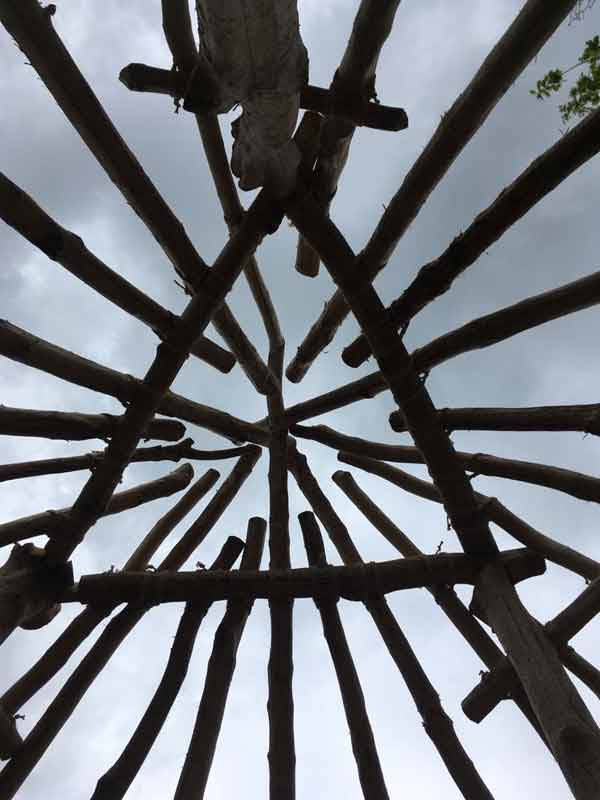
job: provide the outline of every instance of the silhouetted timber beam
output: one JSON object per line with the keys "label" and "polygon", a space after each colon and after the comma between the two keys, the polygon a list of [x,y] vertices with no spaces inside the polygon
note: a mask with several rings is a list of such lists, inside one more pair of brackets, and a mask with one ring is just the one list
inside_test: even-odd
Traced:
{"label": "silhouetted timber beam", "polygon": [[[337,598],[327,598],[315,596],[314,600],[320,614],[324,634],[335,670],[341,695],[362,791],[365,800],[385,800],[389,798],[360,682],[337,607]],[[309,566],[319,568],[327,566],[323,540],[314,514],[308,511],[300,514],[298,518],[301,526]]]}
{"label": "silhouetted timber beam", "polygon": [[[600,435],[600,404],[507,408],[489,408],[483,407],[438,409],[437,414],[444,428],[449,432],[457,430],[533,431],[578,431],[594,435]],[[397,432],[407,431],[401,411],[397,410],[390,414],[389,421],[393,430]]]}
{"label": "silhouetted timber beam", "polygon": [[[544,631],[556,648],[559,656],[563,656],[563,651],[568,642],[600,612],[600,578],[597,578],[568,606],[553,619],[544,625]],[[491,672],[483,674],[480,684],[472,690],[462,703],[462,707],[466,715],[475,722],[481,722],[496,706],[504,698],[511,695],[517,677],[509,660],[505,658],[500,665],[496,665]],[[565,664],[565,657],[560,658]]]}
{"label": "silhouetted timber beam", "polygon": [[[372,280],[386,265],[400,239],[413,221],[433,190],[509,88],[575,6],[577,0],[557,0],[549,10],[547,0],[527,0],[518,15],[489,54],[474,77],[442,119],[437,129],[409,172],[387,208],[371,238],[361,255],[361,267]],[[329,301],[303,341],[286,371],[289,380],[299,383],[313,362],[332,340],[350,310],[341,290],[337,290]],[[368,25],[372,23],[375,12],[367,20]]]}
{"label": "silhouetted timber beam", "polygon": [[[377,65],[382,48],[390,34],[400,0],[391,0],[384,5],[372,0],[361,0],[353,23],[353,27],[340,63],[331,83],[329,96],[334,103],[343,100],[361,103],[368,107],[377,96],[375,88]],[[337,192],[338,184],[346,163],[357,120],[332,116],[328,114],[322,128],[318,155],[314,170],[309,182],[310,192],[315,201],[327,214],[333,198]],[[296,270],[303,275],[314,277],[318,274],[320,258],[307,240],[299,236],[297,249]],[[400,109],[399,122],[408,124],[405,116]]]}
{"label": "silhouetted timber beam", "polygon": [[[523,545],[536,551],[545,558],[589,580],[593,580],[600,575],[600,563],[542,533],[514,514],[496,498],[475,492],[475,498],[484,515],[492,522],[498,525]],[[398,468],[377,460],[361,456],[340,452],[337,458],[342,462],[359,468],[378,476],[411,493],[434,502],[443,503],[440,494],[433,484],[416,477]]]}
{"label": "silhouetted timber beam", "polygon": [[[223,618],[215,634],[212,651],[208,662],[204,686],[188,750],[173,800],[189,800],[204,796],[222,722],[226,703],[236,664],[237,651],[254,602],[253,598],[229,600]],[[266,524],[261,518],[251,518],[240,570],[254,570],[259,568],[264,544]],[[105,800],[113,800],[114,795],[107,795]]]}
{"label": "silhouetted timber beam", "polygon": [[[126,407],[143,388],[141,380],[117,371],[71,352],[31,334],[5,320],[0,320],[0,354],[10,359],[42,371],[77,385],[114,397]],[[266,443],[268,435],[266,430],[221,411],[188,399],[169,391],[164,396],[157,411],[168,416],[177,417],[219,434],[235,442],[248,441],[255,443]],[[119,419],[122,426],[125,417]]]}
{"label": "silhouetted timber beam", "polygon": [[[441,336],[412,352],[411,357],[414,369],[423,374],[454,357],[470,351],[490,346],[555,319],[597,305],[600,301],[600,271],[589,276],[535,296],[474,320]],[[290,407],[287,412],[289,423],[300,421],[378,394],[387,389],[387,383],[381,371],[377,371],[321,395]]]}
{"label": "silhouetted timber beam", "polygon": [[[206,604],[192,602],[187,604],[179,623],[164,672],[157,688],[139,723],[121,754],[109,769],[100,777],[91,800],[118,800],[124,796],[152,748],[171,710],[186,677],[198,632],[208,608]],[[215,666],[207,674],[203,699],[210,681],[216,694],[211,700],[219,707],[218,692],[226,685],[220,717],[216,721],[211,714],[201,729],[202,735],[193,734],[191,747],[195,753],[202,751],[207,742],[208,728],[213,735],[212,725],[217,725],[217,734],[235,662],[235,653],[252,603],[237,604],[248,607],[244,617],[238,613],[237,618],[243,617],[235,630],[230,632],[233,619],[230,603],[224,619],[215,636],[215,643],[209,665],[215,661],[215,650],[219,650],[218,661],[224,672],[215,675]],[[257,569],[260,559],[266,524],[259,518],[254,518],[250,521],[240,569]],[[200,765],[194,760],[194,778]],[[229,681],[226,676],[226,668],[230,666]],[[196,785],[197,797],[202,794]]]}
{"label": "silhouetted timber beam", "polygon": [[[325,567],[314,570],[309,568],[277,569],[239,573],[206,572],[202,570],[190,572],[132,572],[91,574],[82,576],[77,586],[63,594],[62,601],[88,603],[123,602],[143,606],[174,602],[186,602],[192,599],[218,601],[239,597],[253,597],[257,599],[274,599],[311,598],[322,595],[364,602],[371,594],[384,594],[406,589],[423,587],[428,585],[464,583],[474,585],[487,557],[444,553],[432,556],[420,556],[377,563]],[[503,552],[497,556],[515,581],[541,574],[546,570],[543,557],[525,549]]]}
{"label": "silhouetted timber beam", "polygon": [[0,645],[4,642],[17,626],[35,628],[41,627],[51,621],[61,608],[56,602],[66,589],[73,584],[73,570],[71,562],[57,565],[49,563],[44,551],[30,544],[23,546],[17,544],[13,547],[7,560],[0,568]]}
{"label": "silhouetted timber beam", "polygon": [[[0,707],[13,715],[59,672],[78,648],[104,618],[108,616],[114,608],[114,603],[103,606],[87,607],[76,617],[69,624],[56,640],[27,672],[10,687],[0,699]],[[199,479],[173,507],[157,521],[125,564],[123,570],[142,570],[148,566],[151,558],[176,526],[195,505],[215,484],[219,476],[217,470],[209,470],[203,477]],[[213,513],[210,522],[205,515],[205,524],[201,526],[194,525],[196,541],[199,545],[219,516]],[[220,489],[206,507],[222,507],[222,489]],[[169,560],[170,569],[179,568],[187,558],[187,547],[178,561]]]}
{"label": "silhouetted timber beam", "polygon": [[[427,733],[452,777],[466,797],[490,800],[491,796],[468,755],[455,734],[451,721],[444,711],[434,687],[421,667],[417,658],[382,594],[375,593],[369,596],[364,604],[381,634],[387,650],[397,666],[421,716]],[[344,563],[351,566],[363,566],[362,558],[349,536],[346,527],[313,479],[298,484],[316,513],[320,518],[327,533]],[[343,547],[343,543],[349,541],[352,548]],[[300,474],[309,469],[306,463]]]}
{"label": "silhouetted timber beam", "polygon": [[[35,437],[73,441],[77,440],[98,439],[106,440],[112,437],[121,421],[122,417],[112,414],[91,414],[46,410],[23,409],[0,405],[0,435]],[[155,418],[148,424],[144,439],[155,439],[174,442],[182,438],[185,433],[185,427],[180,421],[167,419]]]}
{"label": "silhouetted timber beam", "polygon": [[[463,467],[472,471],[476,475],[494,476],[528,483],[557,490],[580,499],[596,502],[600,502],[600,479],[575,471],[537,463],[499,457],[482,453],[474,454],[456,451],[455,457]],[[416,447],[378,443],[355,437],[342,434],[326,426],[305,426],[296,425],[291,430],[297,436],[313,440],[342,451],[390,462],[421,464],[426,464],[425,459]]]}
{"label": "silhouetted timber beam", "polygon": [[[93,645],[24,740],[22,745],[0,773],[0,794],[4,800],[10,800],[14,797],[69,718],[89,688],[123,641],[144,615],[147,609],[126,607],[109,622]],[[232,566],[243,548],[243,542],[235,537],[229,537],[216,560],[210,569],[226,570]]]}
{"label": "silhouetted timber beam", "polygon": [[[36,0],[9,0],[0,6],[0,21],[17,43],[75,129],[131,207],[142,220],[170,260],[190,293],[202,292],[210,270],[196,251],[183,226],[169,207],[119,134],[52,26],[52,17],[44,12]],[[211,312],[212,321],[231,349],[245,373],[259,392],[265,394],[272,384],[272,376],[256,350],[236,321],[222,298]]]}
{"label": "silhouetted timber beam", "polygon": [[[399,335],[385,317],[383,304],[339,230],[300,194],[287,198],[286,212],[300,231],[318,252],[368,339],[373,353],[397,404],[402,410],[415,444],[423,454],[452,525],[465,551],[471,554],[493,554],[497,548],[484,512],[478,503],[466,474],[456,458],[452,442],[437,418],[434,405]],[[543,650],[538,648],[528,666],[517,645],[514,662],[529,700],[570,788],[587,785],[590,773],[589,757],[593,749],[574,753],[563,750],[563,731],[557,718],[557,710],[564,709],[564,717],[571,720],[573,709],[580,707],[586,721],[585,730],[577,729],[575,734],[585,736],[596,748],[596,761],[591,770],[595,776],[588,786],[600,789],[600,740],[600,733],[557,658],[542,664]],[[512,659],[511,645],[519,641],[512,634],[515,627],[528,639],[535,640],[535,626],[518,599],[503,567],[499,565],[492,571],[485,571],[486,580],[480,581],[486,605],[504,628],[500,637],[508,656]],[[544,705],[539,687],[532,691],[528,677],[520,672],[539,663],[547,679],[542,682],[546,691],[552,686],[554,693],[552,706]],[[388,626],[382,618],[376,622],[384,637]],[[460,786],[461,772],[454,776]],[[487,580],[487,575],[494,575],[494,580]]]}
{"label": "silhouetted timber beam", "polygon": [[[452,586],[437,586],[426,587],[444,613],[486,666],[491,670],[502,664],[505,658],[504,654],[478,620],[462,602]],[[355,506],[386,539],[389,543],[405,557],[422,555],[422,551],[407,537],[358,485],[350,472],[338,471],[331,478]],[[513,687],[512,698],[545,743],[545,738],[522,687],[517,679]]]}
{"label": "silhouetted timber beam", "polygon": [[[113,495],[106,506],[103,515],[114,515],[160,498],[169,496],[187,487],[193,478],[194,471],[190,464],[184,464],[166,475],[154,480],[143,483]],[[0,546],[8,544],[39,535],[45,535],[58,541],[66,535],[71,521],[71,507],[58,510],[50,510],[0,524]]]}
{"label": "silhouetted timber beam", "polygon": [[[392,132],[397,132],[408,128],[408,120],[405,110],[401,108],[388,106],[364,99],[357,93],[342,93],[308,84],[300,91],[300,108],[338,119],[357,127],[360,126]],[[119,80],[129,89],[133,91],[163,94],[175,98],[185,97],[188,86],[188,76],[184,73],[171,71],[136,62],[129,64],[120,71]],[[193,102],[188,102],[185,107],[187,111],[196,113]]]}
{"label": "silhouetted timber beam", "polygon": [[[386,309],[389,321],[397,328],[404,328],[423,307],[449,290],[453,282],[517,221],[575,171],[600,151],[600,109],[591,112],[577,125],[540,156],[511,184],[503,190],[489,207],[479,214],[467,229],[453,240],[444,253],[421,268],[416,277],[402,295]],[[349,366],[358,366],[368,358],[370,350],[364,334],[344,350],[343,359]],[[553,300],[556,305],[556,314],[552,318],[571,311],[562,311],[562,303],[568,309],[572,301],[568,293],[569,288],[581,284],[580,303],[585,303],[585,282],[592,280],[593,276],[555,290],[557,295]],[[535,304],[530,300],[528,310],[535,316]],[[520,305],[525,313],[527,301],[514,308],[516,317]],[[597,298],[597,280],[590,288]],[[573,305],[572,311],[587,306]],[[560,291],[565,292],[564,296],[558,295]],[[527,319],[521,318],[523,326]],[[467,333],[468,325],[462,329]],[[490,315],[483,320],[494,317]]]}
{"label": "silhouetted timber beam", "polygon": [[[63,473],[87,469],[93,470],[101,463],[104,457],[104,452],[93,452],[84,455],[69,457],[0,465],[0,482],[36,476]],[[254,445],[217,450],[198,450],[193,447],[193,440],[189,438],[179,442],[175,445],[138,448],[134,451],[129,463],[140,462],[150,462],[167,460],[177,462],[182,459],[191,460],[222,460],[241,456],[246,453],[253,452]]]}
{"label": "silhouetted timber beam", "polygon": [[[56,223],[31,197],[0,172],[0,217],[9,225],[52,260],[58,263],[105,298],[150,327],[162,340],[176,320],[176,315],[165,309],[90,252],[80,237]],[[224,373],[229,373],[235,364],[235,356],[202,335],[191,349],[192,354]]]}

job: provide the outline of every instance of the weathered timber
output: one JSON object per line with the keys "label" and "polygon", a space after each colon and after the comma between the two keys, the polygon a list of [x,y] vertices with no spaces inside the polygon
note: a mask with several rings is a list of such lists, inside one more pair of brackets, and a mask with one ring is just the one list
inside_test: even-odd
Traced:
{"label": "weathered timber", "polygon": [[[484,515],[492,522],[496,524],[525,546],[539,553],[546,559],[578,574],[591,581],[600,575],[600,563],[568,546],[561,543],[542,533],[513,513],[497,499],[475,492],[475,498]],[[342,462],[359,468],[378,476],[411,493],[437,503],[442,502],[439,492],[433,484],[416,477],[398,468],[377,460],[346,453],[338,453],[338,459]]]}
{"label": "weathered timber", "polygon": [[[0,320],[0,354],[15,361],[40,370],[77,385],[114,397],[127,406],[141,389],[141,380],[104,366],[59,347],[31,334],[4,320]],[[175,416],[219,434],[235,442],[246,441],[264,443],[267,439],[267,433],[258,427],[228,414],[185,398],[172,392],[166,392],[159,406],[159,412],[169,416]]]}
{"label": "weathered timber", "polygon": [[420,378],[399,335],[385,319],[383,305],[377,293],[368,281],[351,249],[335,225],[321,214],[303,195],[297,194],[286,203],[286,212],[301,233],[310,241],[320,254],[324,264],[334,280],[341,288],[357,320],[369,338],[379,366],[396,402],[403,412],[416,446],[423,454],[429,471],[443,499],[444,506],[463,547],[467,552],[493,554],[497,548],[487,522],[477,505],[471,484],[457,459],[452,442],[438,421],[435,408],[424,383]]}
{"label": "weathered timber", "polygon": [[[35,437],[73,441],[92,439],[107,440],[113,436],[122,418],[113,414],[89,414],[49,410],[22,409],[0,405],[0,435]],[[185,433],[185,426],[177,420],[154,418],[147,427],[144,438],[175,442],[182,438]]]}
{"label": "weathered timber", "polygon": [[[488,116],[513,83],[575,6],[577,0],[557,0],[550,11],[546,0],[527,0],[518,15],[489,54],[471,81],[442,118],[440,124],[392,199],[361,255],[361,267],[371,280],[385,267],[397,244],[411,224],[430,195],[467,144],[483,124]],[[327,303],[323,311],[310,330],[285,372],[290,381],[299,382],[319,355],[332,340],[350,310],[341,290],[337,290]],[[372,16],[367,18],[368,25],[372,24]]]}
{"label": "weathered timber", "polygon": [[118,436],[109,443],[103,461],[93,473],[81,491],[71,510],[68,529],[59,541],[51,540],[46,547],[55,560],[64,560],[73,552],[102,513],[120,479],[121,474],[137,445],[144,428],[157,410],[164,396],[189,355],[189,348],[208,323],[212,313],[219,305],[239,275],[243,265],[268,231],[279,225],[279,214],[275,212],[268,196],[262,191],[246,215],[242,224],[234,236],[228,241],[213,268],[204,279],[202,293],[194,296],[166,340],[159,345],[156,356],[133,400],[127,408]]}
{"label": "weathered timber", "polygon": [[[56,223],[32,198],[0,172],[0,217],[49,258],[59,264],[107,299],[148,326],[162,339],[174,324],[177,316],[165,309],[90,252],[80,237]],[[191,353],[224,373],[229,373],[235,364],[235,356],[202,335],[193,347]]]}
{"label": "weathered timber", "polygon": [[[79,456],[0,465],[0,482],[35,476],[64,473],[86,469],[94,470],[103,459],[103,452],[93,452]],[[189,438],[174,445],[143,448],[137,448],[134,452],[129,463],[161,461],[165,460],[177,462],[183,459],[196,460],[221,460],[238,457],[253,451],[253,445],[216,450],[198,450],[193,447],[193,440]]]}
{"label": "weathered timber", "polygon": [[[160,478],[143,483],[112,496],[104,511],[104,515],[117,514],[163,497],[167,497],[187,487],[193,478],[193,468],[187,463]],[[65,535],[70,523],[71,507],[58,510],[50,510],[0,524],[0,546],[5,545],[38,535],[45,535],[58,540]]]}
{"label": "weathered timber", "polygon": [[[438,409],[437,413],[441,423],[448,432],[459,430],[531,431],[578,431],[594,435],[600,435],[600,404],[507,408],[450,408]],[[393,430],[397,432],[407,431],[401,411],[397,410],[390,414],[389,421]]]}
{"label": "weathered timber", "polygon": [[[329,90],[331,106],[338,102],[362,102],[365,106],[372,105],[369,101],[376,98],[375,86],[377,65],[382,48],[391,31],[400,0],[392,0],[383,6],[372,0],[361,0],[354,20],[351,34]],[[327,214],[347,160],[357,122],[327,114],[321,132],[318,156],[313,174],[309,182],[310,192],[315,201]],[[296,271],[313,278],[318,274],[320,257],[307,240],[300,236],[297,249]],[[288,368],[288,379],[294,380],[290,373]]]}
{"label": "weathered timber", "polygon": [[[456,451],[455,457],[463,467],[472,471],[476,475],[484,475],[500,477],[554,489],[580,499],[596,502],[600,502],[600,479],[579,472],[543,464],[499,457],[482,453],[474,454]],[[389,445],[342,434],[326,426],[303,426],[297,425],[291,430],[295,435],[322,443],[345,452],[391,462],[421,464],[426,463],[424,457],[416,447],[401,445]]]}
{"label": "weathered timber", "polygon": [[[433,556],[421,556],[367,564],[359,563],[348,566],[331,566],[316,570],[308,568],[283,569],[227,574],[218,572],[208,573],[204,571],[177,572],[167,569],[155,572],[135,572],[85,574],[77,585],[62,595],[63,602],[104,603],[112,599],[143,606],[172,602],[184,602],[193,598],[217,601],[237,596],[270,599],[310,598],[319,593],[362,601],[370,594],[382,594],[434,584],[474,584],[486,556],[443,553]],[[546,569],[544,559],[533,551],[519,549],[497,555],[515,582],[543,573]]]}
{"label": "weathered timber", "polygon": [[[190,602],[185,608],[178,626],[168,660],[158,686],[140,721],[121,754],[113,764],[100,778],[91,800],[117,800],[123,798],[154,744],[178,695],[187,674],[194,646],[200,626],[210,606],[207,602]],[[242,558],[241,568],[257,569],[262,551],[265,522],[254,518],[249,527]],[[201,726],[197,738],[204,742],[205,732]],[[193,734],[192,743],[196,740]],[[255,541],[258,536],[259,544]]]}
{"label": "weathered timber", "polygon": [[[452,331],[413,351],[411,357],[414,368],[420,373],[426,373],[434,367],[464,353],[493,345],[517,334],[563,316],[596,305],[600,302],[600,273],[596,272],[587,277],[522,301],[493,313],[476,319]],[[293,406],[288,410],[289,420],[297,421],[341,407],[365,398],[372,397],[387,389],[388,385],[381,371],[376,371],[355,381],[350,382],[332,391]]]}
{"label": "weathered timber", "polygon": [[71,563],[56,565],[49,563],[43,550],[30,544],[23,546],[17,544],[13,547],[7,560],[0,568],[0,645],[19,626],[35,628],[41,627],[51,621],[61,608],[56,602],[67,588],[73,585],[73,569]]}
{"label": "weathered timber", "polygon": [[[544,625],[544,631],[551,641],[557,648],[560,658],[562,648],[600,612],[600,578],[596,578],[579,596],[554,618]],[[510,696],[517,677],[509,660],[505,658],[502,663],[497,665],[490,673],[484,673],[480,682],[463,701],[462,708],[466,715],[475,722],[481,722],[505,696]],[[565,663],[564,658],[560,659]]]}
{"label": "weathered timber", "polygon": [[[537,159],[511,184],[503,190],[492,204],[477,216],[473,223],[462,233],[454,239],[442,255],[422,267],[408,288],[387,309],[388,320],[397,328],[405,326],[424,306],[450,289],[452,283],[516,222],[536,204],[600,150],[600,109],[592,112]],[[506,315],[497,319],[492,315],[483,318],[482,323],[471,323],[460,329],[466,341],[474,334],[485,337],[486,323],[491,326],[489,344],[512,333],[503,332],[503,326],[516,328],[515,332],[529,328],[527,314],[532,314],[533,324],[545,323],[546,299],[551,306],[549,319],[586,307],[598,301],[598,277],[593,275],[548,294],[517,305],[510,316]],[[344,350],[343,360],[351,366],[358,366],[368,358],[370,349],[364,335]],[[451,340],[437,340],[440,352],[428,356],[438,363],[445,358],[444,349],[452,350],[457,344]],[[586,293],[591,292],[590,302],[586,304]],[[535,322],[538,314],[543,318]]]}
{"label": "weathered timber", "polygon": [[522,605],[514,588],[508,580],[504,571],[494,564],[490,564],[482,569],[478,584],[480,600],[492,627],[502,644],[517,672],[551,748],[576,800],[592,800],[600,794],[600,731],[564,670],[555,651],[540,625],[532,619]]}
{"label": "weathered timber", "polygon": [[[73,619],[52,645],[41,655],[37,662],[0,697],[0,708],[13,715],[61,670],[76,650],[104,618],[109,616],[116,604],[108,604],[104,606],[88,606],[79,615]],[[194,483],[186,493],[166,514],[162,516],[147,534],[123,567],[125,569],[140,570],[146,568],[151,558],[174,528],[194,506],[212,487],[219,477],[215,470],[209,470],[204,476]],[[172,568],[180,566],[176,563]]]}
{"label": "weathered timber", "polygon": [[[19,750],[0,773],[0,792],[2,797],[11,800],[15,795],[69,718],[89,688],[120,645],[143,616],[146,610],[126,607],[110,621],[90,650],[83,659],[27,736]],[[227,570],[232,566],[243,548],[243,542],[235,537],[229,537],[211,569]]]}
{"label": "weathered timber", "polygon": [[[170,260],[190,292],[203,292],[205,280],[210,271],[195,249],[183,226],[166,203],[118,132],[52,26],[51,16],[45,13],[36,0],[6,1],[0,8],[0,21],[17,43],[75,129],[128,203],[145,224]],[[266,393],[272,383],[268,369],[224,303],[223,299],[212,311],[215,326],[235,355],[241,367],[259,392]]]}
{"label": "weathered timber", "polygon": [[[336,599],[315,597],[314,600],[320,615],[324,634],[337,677],[362,790],[365,800],[385,800],[389,798],[360,682],[337,607]],[[309,565],[317,568],[327,566],[323,540],[316,520],[312,512],[303,512],[298,517],[302,531]]]}
{"label": "weathered timber", "polygon": [[[408,128],[408,119],[404,109],[366,100],[359,94],[344,94],[309,84],[300,90],[300,108],[329,117],[336,118],[357,127],[361,126],[386,131],[397,132]],[[173,73],[172,71],[137,62],[129,64],[120,71],[119,80],[131,91],[162,94],[175,98],[181,98],[186,92],[188,76],[185,71]],[[193,102],[187,110],[195,112]]]}
{"label": "weathered timber", "polygon": [[[426,588],[431,592],[437,604],[482,661],[490,669],[494,669],[503,663],[505,655],[478,620],[462,602],[452,587],[439,585]],[[406,557],[423,554],[403,531],[398,528],[391,520],[358,485],[349,472],[337,471],[331,478],[337,485],[369,521],[386,539],[391,545]],[[512,698],[544,742],[545,739],[527,698],[517,679],[513,687]]]}
{"label": "weathered timber", "polygon": [[[439,698],[427,676],[421,668],[417,659],[379,588],[375,586],[375,591],[363,600],[366,608],[373,618],[381,633],[387,649],[399,669],[415,703],[426,724],[426,730],[453,778],[467,797],[489,800],[491,796],[456,736],[451,722],[443,710]],[[354,546],[354,555],[341,550],[336,544],[340,530],[347,531],[343,523],[331,506],[329,512],[322,520],[325,529],[345,564],[364,568],[363,560]],[[435,724],[434,718],[439,718],[440,724]]]}
{"label": "weathered timber", "polygon": [[[190,800],[194,798],[203,798],[215,752],[229,691],[236,665],[237,652],[253,603],[253,598],[241,600],[229,600],[222,620],[215,634],[213,646],[207,667],[205,682],[189,746],[173,800]],[[242,558],[240,570],[254,570],[260,567],[267,523],[260,518],[252,518],[249,523],[245,549]]]}

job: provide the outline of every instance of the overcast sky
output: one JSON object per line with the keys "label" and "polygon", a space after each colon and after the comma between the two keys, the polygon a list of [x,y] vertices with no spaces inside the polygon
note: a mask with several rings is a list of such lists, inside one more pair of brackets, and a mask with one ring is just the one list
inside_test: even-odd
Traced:
{"label": "overcast sky", "polygon": [[[520,0],[405,0],[377,72],[380,101],[407,108],[410,129],[396,134],[360,130],[331,215],[356,249],[366,242],[383,209],[446,111],[523,4]],[[61,224],[82,236],[90,250],[168,308],[180,312],[186,303],[169,262],[80,140],[11,39],[0,30],[0,132],[2,169]],[[134,60],[170,68],[157,2],[64,0],[53,23],[118,128],[182,222],[205,260],[212,263],[227,237],[192,116],[174,113],[169,98],[129,93],[116,79],[121,68]],[[493,112],[409,229],[377,286],[386,301],[398,295],[423,263],[434,257],[538,155],[559,138],[562,125],[555,99],[539,104],[528,91],[549,68],[574,64],[585,40],[600,31],[599,4],[580,23],[564,24]],[[406,338],[412,348],[474,317],[600,269],[597,195],[600,167],[597,160],[586,165],[534,209],[482,257],[448,293],[418,317]],[[459,703],[478,680],[482,665],[423,589],[394,594],[389,600],[465,746],[497,800],[533,796],[564,800],[571,795],[557,767],[516,707],[504,702],[479,727],[465,718]],[[122,750],[160,679],[181,609],[174,606],[151,611],[112,659],[19,794],[21,800],[82,800]],[[427,382],[436,406],[489,405],[515,406],[598,402],[598,309],[591,309],[436,368]],[[1,316],[52,342],[136,376],[143,377],[157,347],[154,334],[91,291],[0,222]],[[363,607],[343,602],[340,607],[362,683],[391,797],[456,800],[460,796],[426,734],[405,686]],[[361,797],[336,681],[313,604],[296,603],[294,684],[298,798]],[[257,603],[244,636],[206,797],[212,800],[267,797],[266,666],[269,638],[267,606]],[[193,724],[213,635],[224,610],[219,603],[203,623],[186,683],[153,751],[127,795],[130,800],[172,797]],[[313,281],[294,272],[295,232],[286,224],[260,248],[258,259],[283,322],[288,362],[333,289],[326,271]],[[536,527],[600,560],[599,508],[544,489],[478,477],[475,488],[497,496]],[[577,434],[455,433],[452,440],[461,449],[545,462],[598,475],[600,454],[597,438]],[[10,406],[120,413],[117,402],[1,358],[2,403]],[[73,557],[77,576],[121,565],[154,522],[176,501],[173,497],[99,522]],[[327,86],[342,54],[358,3],[350,0],[299,0],[302,34],[309,51],[311,83]],[[356,479],[424,552],[459,549],[440,507],[410,497],[385,482],[354,470]],[[267,409],[237,366],[227,377],[191,358],[173,385],[182,394],[250,420],[262,419]],[[89,475],[76,473],[0,485],[1,520],[71,504]],[[329,480],[338,466],[335,451],[305,442],[300,444],[366,560],[383,560],[396,554]],[[268,516],[265,454],[249,482],[193,558],[209,563],[228,534],[244,536],[249,516]],[[340,352],[358,330],[352,318],[300,385],[285,384],[285,403],[306,399],[374,369],[371,362],[358,372],[341,363]],[[408,442],[388,429],[389,392],[318,419],[343,431],[380,441]],[[548,564],[547,574],[520,587],[521,598],[541,621],[549,619],[584,588],[584,581]],[[39,656],[77,611],[71,607],[41,631],[15,633],[3,648],[2,692]],[[101,442],[68,443],[3,437],[1,463],[80,453],[101,447]],[[231,307],[261,352],[267,354],[263,329],[242,278],[230,295]],[[26,706],[20,731],[27,733],[88,648],[89,641],[56,679]],[[306,564],[296,515],[308,506],[290,481],[292,565]],[[166,473],[170,463],[130,466],[123,487]],[[582,654],[599,665],[597,622],[573,641]],[[188,425],[198,447],[226,447],[224,439]],[[599,701],[578,684],[596,719],[600,719]],[[169,539],[162,555],[194,519],[193,512]],[[515,547],[515,541],[498,532],[500,547]],[[214,464],[225,477],[234,462]],[[221,119],[229,147],[229,118]],[[196,477],[212,464],[196,463]],[[329,560],[340,562],[328,544]]]}

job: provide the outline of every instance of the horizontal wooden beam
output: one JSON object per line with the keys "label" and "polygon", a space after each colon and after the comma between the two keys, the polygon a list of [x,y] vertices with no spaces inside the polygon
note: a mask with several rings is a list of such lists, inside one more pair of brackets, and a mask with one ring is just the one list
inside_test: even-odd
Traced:
{"label": "horizontal wooden beam", "polygon": [[[104,452],[92,452],[85,455],[0,465],[0,482],[43,475],[59,474],[88,469],[93,470],[101,463],[104,457]],[[253,452],[255,446],[251,445],[218,450],[198,450],[193,447],[193,440],[188,438],[174,445],[137,448],[128,463],[141,462],[170,461],[178,462],[183,459],[190,460],[221,460],[238,457]]]}
{"label": "horizontal wooden beam", "polygon": [[[488,559],[460,554],[440,554],[433,556],[421,556],[384,562],[340,567],[305,568],[225,574],[200,571],[191,572],[133,573],[86,575],[81,578],[78,585],[63,596],[63,601],[89,603],[121,601],[138,605],[151,605],[169,602],[185,602],[195,599],[225,600],[235,597],[253,597],[257,599],[313,598],[338,596],[350,600],[364,601],[370,594],[384,594],[405,589],[437,584],[476,583],[479,571]],[[545,571],[544,559],[531,551],[521,549],[500,554],[500,560],[515,581],[541,574]]]}
{"label": "horizontal wooden beam", "polygon": [[[441,423],[448,432],[459,430],[531,431],[578,431],[600,436],[600,404],[577,405],[505,408],[482,407],[464,408],[450,408],[438,409],[437,413]],[[404,433],[407,429],[402,413],[397,410],[390,414],[389,421],[393,431]]]}

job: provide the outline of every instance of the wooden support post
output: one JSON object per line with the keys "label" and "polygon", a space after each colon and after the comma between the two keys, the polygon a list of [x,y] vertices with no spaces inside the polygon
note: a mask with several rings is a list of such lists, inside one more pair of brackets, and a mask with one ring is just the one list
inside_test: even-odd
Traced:
{"label": "wooden support post", "polygon": [[600,794],[600,731],[566,674],[554,649],[540,626],[529,615],[522,605],[514,588],[507,579],[503,570],[493,563],[483,568],[478,584],[480,600],[492,627],[500,640],[519,677],[559,765],[574,795],[577,800],[595,800]]}
{"label": "wooden support post", "polygon": [[[517,16],[487,57],[469,84],[443,116],[437,129],[409,172],[389,204],[362,254],[362,268],[372,280],[387,264],[397,244],[415,218],[433,190],[509,88],[575,6],[576,0],[555,0],[550,12],[546,0],[527,0]],[[299,382],[319,355],[333,339],[350,309],[342,291],[338,289],[327,303],[321,314],[308,333],[285,372],[290,381]],[[373,19],[373,13],[366,17],[368,31]]]}
{"label": "wooden support post", "polygon": [[[320,614],[324,634],[336,673],[351,739],[352,746],[362,790],[365,800],[388,800],[388,794],[360,682],[337,607],[337,598],[315,596],[314,600]],[[316,520],[312,512],[303,512],[298,517],[302,531],[309,564],[312,567],[323,567],[327,565],[322,537]]]}
{"label": "wooden support post", "polygon": [[[0,708],[13,715],[59,672],[78,648],[93,631],[101,621],[111,613],[116,604],[110,603],[104,606],[89,606],[73,619],[52,645],[47,649],[25,674],[14,683],[0,698]],[[214,470],[209,470],[203,477],[199,479],[173,507],[161,517],[144,538],[123,567],[124,570],[142,570],[147,567],[151,558],[168,536],[184,517],[215,484],[220,474]]]}
{"label": "wooden support post", "polygon": [[[213,647],[208,663],[205,682],[189,746],[173,800],[199,800],[204,796],[223,718],[227,699],[235,668],[237,652],[253,603],[253,598],[230,600],[223,618],[215,634]],[[252,518],[249,523],[246,545],[240,566],[240,570],[255,570],[260,568],[266,528],[266,521],[260,518]]]}
{"label": "wooden support post", "polygon": [[[110,621],[100,636],[25,739],[22,746],[0,773],[0,795],[5,800],[12,800],[22,785],[62,728],[86,692],[122,642],[144,615],[147,609],[126,607]],[[231,568],[243,548],[243,542],[235,537],[230,537],[226,542],[212,568],[221,570]]]}

